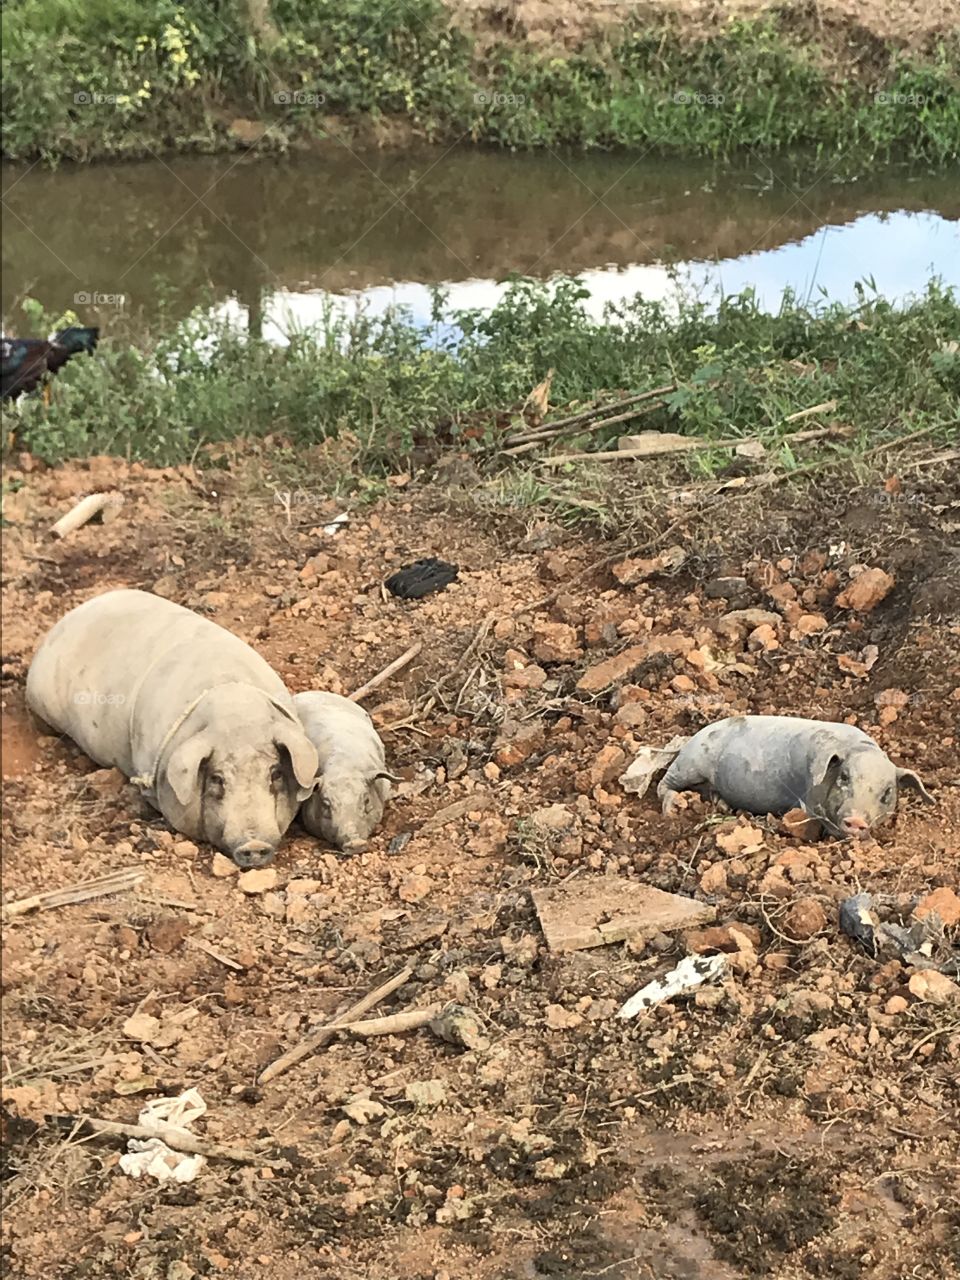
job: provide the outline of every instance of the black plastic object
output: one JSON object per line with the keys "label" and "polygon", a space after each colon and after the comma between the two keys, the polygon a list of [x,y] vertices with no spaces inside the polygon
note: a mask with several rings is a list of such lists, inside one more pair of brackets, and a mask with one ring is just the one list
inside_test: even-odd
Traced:
{"label": "black plastic object", "polygon": [[431,558],[425,558],[402,568],[385,580],[385,587],[396,597],[407,599],[416,599],[441,590],[457,579],[459,566]]}

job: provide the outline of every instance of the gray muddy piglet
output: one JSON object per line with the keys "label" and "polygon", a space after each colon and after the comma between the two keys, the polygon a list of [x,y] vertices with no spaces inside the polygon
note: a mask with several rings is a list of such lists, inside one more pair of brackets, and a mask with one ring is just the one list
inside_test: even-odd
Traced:
{"label": "gray muddy piglet", "polygon": [[854,726],[787,716],[736,716],[709,725],[691,737],[672,762],[657,788],[664,814],[675,813],[677,794],[685,790],[713,791],[733,808],[756,813],[781,815],[795,808],[802,808],[836,836],[859,837],[891,815],[896,807],[899,786],[915,788],[929,803],[935,803],[915,772],[895,766],[880,747],[862,730]]}
{"label": "gray muddy piglet", "polygon": [[318,756],[296,716],[291,696],[269,664],[237,636],[183,607],[139,590],[116,590],[94,597],[63,616],[43,640],[27,673],[27,705],[42,721],[72,738],[96,763],[121,769],[179,832],[214,844],[243,868],[267,865],[300,804],[313,788]]}
{"label": "gray muddy piglet", "polygon": [[385,803],[390,793],[390,783],[398,780],[386,770],[384,747],[369,715],[361,706],[347,698],[328,692],[312,691],[295,695],[293,702],[307,735],[317,751],[319,763],[316,789],[301,808],[301,820],[308,831],[342,850],[359,851],[381,819]]}

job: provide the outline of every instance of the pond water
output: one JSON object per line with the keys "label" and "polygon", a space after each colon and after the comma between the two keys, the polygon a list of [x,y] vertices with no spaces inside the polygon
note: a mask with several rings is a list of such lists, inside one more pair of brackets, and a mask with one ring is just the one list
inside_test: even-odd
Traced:
{"label": "pond water", "polygon": [[82,322],[101,324],[107,333],[140,337],[203,306],[215,308],[274,339],[319,320],[329,303],[378,312],[394,301],[407,305],[420,323],[430,318],[430,286],[444,285],[452,307],[487,307],[495,303],[507,275],[580,274],[590,290],[590,311],[636,295],[668,299],[681,287],[708,294],[754,286],[765,307],[774,308],[788,285],[804,298],[852,299],[857,281],[869,281],[890,300],[921,292],[932,275],[960,287],[960,177],[889,168],[858,182],[838,182],[831,159],[805,165],[752,160],[733,167],[648,156],[525,154],[465,150],[359,154],[337,153],[277,159],[218,157],[45,170],[4,167],[3,315],[12,332],[24,328],[18,302],[27,294],[55,313],[71,307]]}

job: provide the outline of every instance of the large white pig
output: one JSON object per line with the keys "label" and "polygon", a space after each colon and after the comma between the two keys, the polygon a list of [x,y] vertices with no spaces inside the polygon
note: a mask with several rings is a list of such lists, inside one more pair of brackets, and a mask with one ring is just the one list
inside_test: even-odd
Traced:
{"label": "large white pig", "polygon": [[299,805],[312,791],[319,760],[295,713],[291,696],[269,664],[237,636],[196,613],[148,592],[123,589],[99,595],[67,613],[44,638],[30,666],[26,690],[28,707],[43,721],[73,739],[96,763],[121,769],[179,832],[214,844],[243,868],[268,864]]}

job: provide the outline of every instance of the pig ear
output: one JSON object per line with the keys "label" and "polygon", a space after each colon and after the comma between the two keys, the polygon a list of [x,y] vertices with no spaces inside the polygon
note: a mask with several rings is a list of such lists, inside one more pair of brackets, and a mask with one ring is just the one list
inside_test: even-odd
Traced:
{"label": "pig ear", "polygon": [[166,778],[179,804],[185,807],[198,797],[200,787],[199,776],[201,767],[212,751],[212,742],[205,732],[195,734],[174,750],[166,764]]}
{"label": "pig ear", "polygon": [[316,749],[301,728],[297,726],[284,724],[278,728],[274,740],[275,746],[279,749],[285,749],[289,756],[296,781],[298,785],[298,799],[301,803],[312,794],[319,765],[319,757]]}
{"label": "pig ear", "polygon": [[828,742],[821,745],[814,759],[813,768],[813,776],[818,786],[825,787],[828,791],[843,763],[841,755],[836,751],[834,744]]}
{"label": "pig ear", "polygon": [[922,796],[925,801],[931,804],[936,804],[936,800],[926,789],[918,775],[912,770],[897,768],[897,781],[898,787],[915,789]]}

